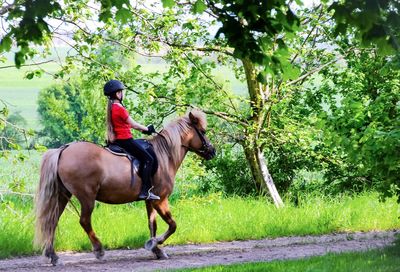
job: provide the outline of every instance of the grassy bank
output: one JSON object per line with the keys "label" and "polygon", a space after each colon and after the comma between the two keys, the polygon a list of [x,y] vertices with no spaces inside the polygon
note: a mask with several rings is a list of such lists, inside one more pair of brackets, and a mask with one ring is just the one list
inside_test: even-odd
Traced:
{"label": "grassy bank", "polygon": [[253,263],[224,266],[217,266],[195,269],[188,269],[176,270],[174,271],[185,272],[193,271],[200,272],[213,272],[236,271],[251,271],[255,272],[259,271],[280,272],[315,271],[322,272],[376,272],[380,271],[391,272],[395,272],[399,271],[400,263],[400,239],[395,246],[379,250],[373,250],[366,252],[335,254],[329,254],[324,256],[308,258],[299,260],[279,261],[260,263]]}
{"label": "grassy bank", "polygon": [[[380,230],[395,229],[400,228],[400,209],[394,198],[384,202],[379,202],[377,193],[366,193],[354,197],[328,198],[314,197],[304,199],[297,208],[288,203],[285,208],[277,209],[271,204],[262,199],[253,199],[208,197],[183,200],[172,203],[171,209],[178,226],[177,232],[168,240],[167,244],[199,243],[221,241],[310,234],[314,235],[335,232]],[[106,248],[141,248],[148,237],[147,219],[143,203],[139,203],[115,206],[98,203],[93,214],[93,227]],[[28,197],[3,197],[0,218],[0,257],[5,257],[26,254],[33,254],[32,242],[34,230],[34,217],[32,213],[32,199]],[[80,226],[77,214],[71,208],[63,214],[57,233],[56,242],[56,250],[90,250],[91,246],[86,235]],[[166,230],[166,225],[160,221],[159,233]]]}

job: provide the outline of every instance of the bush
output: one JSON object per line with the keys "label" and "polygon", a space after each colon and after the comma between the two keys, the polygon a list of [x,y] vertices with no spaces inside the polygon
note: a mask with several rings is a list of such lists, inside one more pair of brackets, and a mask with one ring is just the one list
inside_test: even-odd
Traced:
{"label": "bush", "polygon": [[105,100],[101,95],[101,91],[96,91],[96,86],[89,89],[83,87],[79,82],[74,82],[69,84],[62,84],[54,85],[46,89],[40,91],[38,101],[38,110],[43,128],[39,134],[43,139],[46,145],[52,147],[56,147],[69,142],[82,140],[89,141],[96,143],[103,143],[105,131]]}
{"label": "bush", "polygon": [[207,175],[205,175],[199,179],[199,191],[203,193],[218,192],[230,195],[236,195],[243,196],[257,194],[256,189],[248,164],[241,147],[237,146],[226,145],[220,149],[220,151],[216,157],[212,160],[205,162],[205,166],[207,170]]}

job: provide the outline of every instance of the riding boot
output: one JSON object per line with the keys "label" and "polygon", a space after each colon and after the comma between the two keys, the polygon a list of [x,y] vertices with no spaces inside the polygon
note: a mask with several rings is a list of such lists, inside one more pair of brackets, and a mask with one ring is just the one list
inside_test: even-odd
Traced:
{"label": "riding boot", "polygon": [[147,165],[144,165],[142,175],[142,189],[138,197],[139,200],[160,200],[160,197],[152,193],[151,191],[154,187],[151,184],[150,170]]}

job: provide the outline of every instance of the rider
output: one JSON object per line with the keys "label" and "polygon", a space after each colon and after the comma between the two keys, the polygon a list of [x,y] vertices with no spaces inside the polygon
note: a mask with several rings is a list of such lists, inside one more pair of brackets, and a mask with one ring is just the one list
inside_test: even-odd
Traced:
{"label": "rider", "polygon": [[151,135],[155,130],[153,125],[146,127],[136,122],[130,117],[128,112],[122,103],[123,98],[124,96],[123,91],[125,87],[122,82],[115,80],[109,80],[104,86],[104,95],[109,98],[107,109],[107,141],[110,143],[115,143],[139,159],[140,163],[143,183],[141,192],[139,195],[139,200],[158,200],[161,198],[151,192],[152,187],[151,182],[151,173],[154,163],[154,159],[147,151],[134,141],[132,137],[131,128],[138,130],[147,135]]}

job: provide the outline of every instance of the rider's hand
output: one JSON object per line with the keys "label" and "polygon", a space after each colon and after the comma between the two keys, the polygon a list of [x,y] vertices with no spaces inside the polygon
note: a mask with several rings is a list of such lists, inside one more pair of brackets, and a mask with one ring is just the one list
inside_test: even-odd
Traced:
{"label": "rider's hand", "polygon": [[154,127],[153,125],[149,125],[147,128],[147,131],[143,131],[143,133],[147,135],[151,135],[151,134],[156,132]]}

